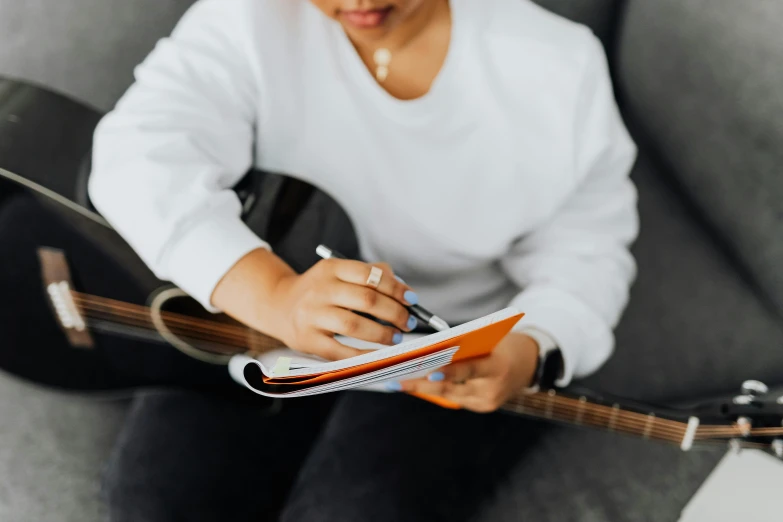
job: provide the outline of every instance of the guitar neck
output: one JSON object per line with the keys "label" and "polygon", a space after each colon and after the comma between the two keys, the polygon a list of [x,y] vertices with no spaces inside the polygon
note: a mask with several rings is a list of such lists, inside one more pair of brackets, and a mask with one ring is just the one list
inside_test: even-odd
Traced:
{"label": "guitar neck", "polygon": [[212,319],[204,319],[188,315],[159,310],[148,307],[72,291],[73,300],[79,311],[91,328],[108,333],[133,338],[144,341],[170,342],[168,338],[161,334],[161,324],[165,326],[165,332],[189,343],[194,343],[218,353],[233,354],[251,351],[259,352],[280,347],[279,341],[235,322],[223,322]]}
{"label": "guitar neck", "polygon": [[584,396],[574,397],[564,395],[552,390],[518,395],[504,405],[502,409],[514,413],[571,425],[595,428],[605,431],[622,433],[652,440],[656,440],[676,444],[687,450],[696,437],[698,430],[698,421],[690,420],[686,422],[659,417],[655,412],[641,413],[625,409],[619,404],[606,405],[598,403]]}
{"label": "guitar neck", "polygon": [[[643,413],[617,403],[607,404],[585,396],[572,396],[560,393],[553,389],[535,393],[519,394],[502,406],[503,410],[536,418],[636,436],[645,439],[655,440],[676,444],[686,451],[696,439],[708,439],[718,434],[714,429],[732,430],[728,427],[700,426],[698,419],[680,413],[676,415],[660,410]],[[238,324],[227,324],[210,320],[205,320],[169,312],[159,312],[169,330],[184,339],[197,341],[223,353],[245,353],[251,345],[257,352],[280,347],[279,341],[269,338]],[[91,325],[105,327],[108,331],[153,340],[157,333],[150,308],[85,294],[73,292],[74,301]]]}

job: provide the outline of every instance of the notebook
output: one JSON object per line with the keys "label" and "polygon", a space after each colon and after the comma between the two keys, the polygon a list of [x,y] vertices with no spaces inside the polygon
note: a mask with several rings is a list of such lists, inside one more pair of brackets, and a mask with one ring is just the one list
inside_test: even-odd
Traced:
{"label": "notebook", "polygon": [[258,394],[270,397],[290,398],[355,389],[379,390],[385,382],[417,378],[457,361],[488,355],[497,344],[524,315],[514,308],[507,308],[445,331],[421,336],[410,336],[401,344],[389,346],[361,342],[354,339],[336,338],[346,344],[366,351],[360,355],[338,361],[328,361],[285,348],[267,352],[255,358],[244,355],[234,356],[229,364],[229,371],[233,379]]}

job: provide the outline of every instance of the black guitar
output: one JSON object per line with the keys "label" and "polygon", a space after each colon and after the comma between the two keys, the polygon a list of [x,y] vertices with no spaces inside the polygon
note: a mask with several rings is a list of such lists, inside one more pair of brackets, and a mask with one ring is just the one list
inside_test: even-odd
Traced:
{"label": "black guitar", "polygon": [[[54,230],[45,230],[41,237],[20,238],[23,262],[41,266],[41,279],[22,286],[39,289],[32,304],[48,321],[23,330],[40,330],[41,339],[57,338],[59,331],[63,341],[54,346],[28,339],[0,351],[0,368],[33,381],[56,388],[100,393],[154,386],[179,386],[236,394],[244,393],[229,377],[224,364],[232,354],[262,351],[279,344],[276,340],[251,331],[228,318],[206,314],[198,304],[155,278],[128,246],[92,208],[86,191],[91,137],[100,115],[79,103],[52,92],[20,82],[0,79],[0,89],[7,106],[13,108],[14,120],[0,120],[0,201],[19,184],[39,196]],[[517,396],[503,408],[508,411],[572,425],[590,427],[668,442],[687,450],[693,445],[724,444],[765,449],[783,457],[783,400],[767,394],[764,385],[750,380],[737,397],[683,410],[656,407],[569,388]],[[235,189],[244,204],[244,221],[272,244],[276,252],[300,272],[317,262],[314,247],[322,241],[353,257],[358,253],[350,221],[328,195],[292,178],[251,171]],[[0,295],[6,306],[3,320],[14,320],[12,295]],[[67,241],[51,241],[74,227],[80,232]],[[68,256],[77,262],[72,275],[68,267]],[[37,211],[25,217],[33,221],[41,217]],[[248,400],[266,400],[254,394]],[[67,173],[52,177],[51,172]]]}
{"label": "black guitar", "polygon": [[[254,331],[226,317],[208,314],[194,301],[177,288],[165,286],[153,292],[144,305],[83,292],[75,286],[64,251],[43,247],[36,250],[41,269],[41,300],[47,302],[54,320],[69,342],[69,353],[55,353],[39,348],[18,356],[11,371],[36,381],[56,387],[95,391],[124,390],[147,386],[169,385],[218,390],[239,390],[238,386],[230,382],[224,366],[233,355],[259,353],[282,345],[279,341]],[[553,389],[516,396],[503,407],[505,411],[570,425],[595,428],[673,444],[686,451],[695,446],[720,444],[762,449],[783,458],[783,397],[771,397],[765,385],[757,381],[746,381],[737,397],[686,409],[675,409],[635,403],[573,388],[560,391]],[[309,261],[301,259],[304,252],[312,253],[319,238],[312,237],[309,245],[299,235],[296,248],[280,248],[303,270]],[[88,209],[78,208],[80,215],[97,223],[102,221]],[[312,232],[314,223],[325,224],[322,214],[304,226]],[[293,214],[287,214],[288,226],[297,227]],[[345,218],[341,215],[339,230],[345,236]],[[44,371],[52,361],[57,361],[54,370]],[[7,171],[0,170],[0,175],[13,178]],[[280,236],[272,237],[281,245]]]}

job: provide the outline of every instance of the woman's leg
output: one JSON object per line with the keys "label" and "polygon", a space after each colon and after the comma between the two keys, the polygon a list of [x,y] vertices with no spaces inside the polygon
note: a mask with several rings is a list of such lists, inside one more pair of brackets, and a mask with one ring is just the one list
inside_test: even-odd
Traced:
{"label": "woman's leg", "polygon": [[330,419],[301,472],[281,518],[282,522],[390,522],[394,521],[417,522],[622,521],[677,520],[684,506],[726,451],[721,445],[683,453],[677,446],[610,433],[549,424],[501,413],[481,415],[443,409],[401,394],[386,395],[366,392],[353,392],[345,395],[337,404]]}
{"label": "woman's leg", "polygon": [[309,398],[285,402],[279,412],[273,413],[258,403],[237,401],[189,392],[165,392],[144,395],[137,398],[106,469],[104,491],[109,505],[111,522],[160,522],[183,521],[194,522],[228,520],[235,522],[259,522],[276,520],[281,506],[330,408],[332,397]]}
{"label": "woman's leg", "polygon": [[339,401],[319,440],[305,464],[282,517],[282,522],[364,522],[370,520],[377,522],[426,522],[471,520],[496,489],[527,456],[527,448],[536,443],[548,427],[522,418],[500,414],[484,415],[442,409],[423,401],[400,394],[382,394],[366,392],[350,392]]}

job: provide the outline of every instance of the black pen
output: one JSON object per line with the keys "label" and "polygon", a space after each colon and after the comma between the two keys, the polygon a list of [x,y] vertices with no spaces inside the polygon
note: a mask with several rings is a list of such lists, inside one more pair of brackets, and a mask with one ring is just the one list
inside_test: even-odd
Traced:
{"label": "black pen", "polygon": [[[448,330],[450,327],[446,321],[430,312],[421,306],[417,304],[415,305],[405,305],[408,310],[419,320],[428,325],[437,331],[441,331]],[[342,254],[323,245],[319,245],[316,249],[316,253],[323,259],[335,258],[340,259],[347,259]]]}

